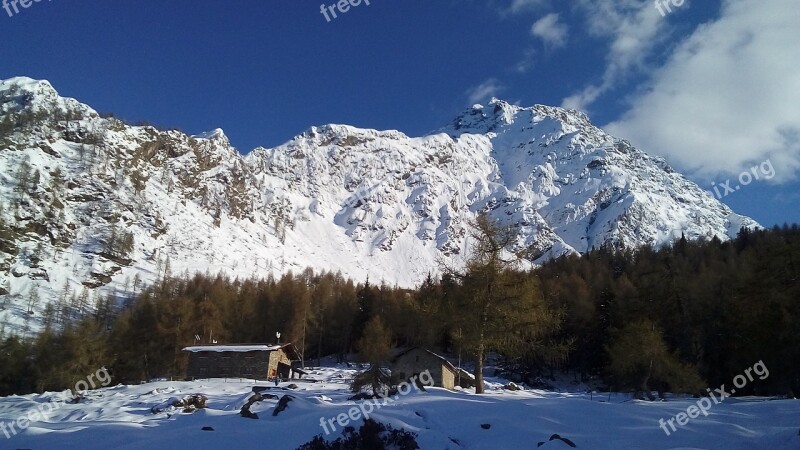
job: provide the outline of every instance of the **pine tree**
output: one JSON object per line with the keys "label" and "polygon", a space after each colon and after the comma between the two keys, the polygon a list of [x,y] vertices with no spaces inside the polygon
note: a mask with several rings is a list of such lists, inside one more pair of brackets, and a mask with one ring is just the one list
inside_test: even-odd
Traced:
{"label": "pine tree", "polygon": [[77,304],[76,311],[79,317],[83,317],[87,312],[89,304],[89,298],[90,294],[88,288],[84,287],[80,295],[77,300]]}
{"label": "pine tree", "polygon": [[108,232],[108,236],[105,243],[105,252],[109,255],[114,256],[118,255],[119,242],[119,238],[117,229],[115,225],[111,225]]}
{"label": "pine tree", "polygon": [[172,276],[171,259],[169,255],[168,255],[164,264],[164,268],[163,277],[162,279],[168,279]]}
{"label": "pine tree", "polygon": [[613,338],[607,350],[610,355],[611,363],[608,369],[619,388],[629,388],[634,390],[634,394],[638,399],[642,393],[651,400],[655,399],[651,392],[656,389],[661,397],[668,388],[673,392],[698,393],[704,385],[695,368],[680,361],[677,355],[670,352],[658,327],[651,321],[643,319],[634,322],[613,333]]}
{"label": "pine tree", "polygon": [[360,392],[364,386],[370,386],[373,395],[379,395],[387,391],[391,382],[390,378],[381,366],[389,356],[392,347],[391,334],[380,317],[376,316],[367,322],[363,335],[356,345],[362,360],[371,364],[369,369],[356,377],[351,386],[352,392]]}
{"label": "pine tree", "polygon": [[134,275],[134,277],[132,285],[132,290],[133,296],[136,296],[139,287],[141,283],[141,278],[138,272]]}
{"label": "pine tree", "polygon": [[122,239],[120,243],[120,254],[125,257],[129,257],[134,247],[134,237],[133,233],[129,231],[124,233]]}
{"label": "pine tree", "polygon": [[35,169],[31,177],[29,184],[26,190],[29,193],[33,193],[37,191],[39,187],[41,180],[41,175],[38,169]]}
{"label": "pine tree", "polygon": [[31,178],[31,168],[30,164],[26,161],[22,161],[19,166],[16,175],[16,179],[17,183],[15,189],[20,195],[29,193]]}
{"label": "pine tree", "polygon": [[56,197],[60,197],[63,193],[64,181],[65,183],[63,173],[60,167],[56,167],[50,175],[50,187]]}

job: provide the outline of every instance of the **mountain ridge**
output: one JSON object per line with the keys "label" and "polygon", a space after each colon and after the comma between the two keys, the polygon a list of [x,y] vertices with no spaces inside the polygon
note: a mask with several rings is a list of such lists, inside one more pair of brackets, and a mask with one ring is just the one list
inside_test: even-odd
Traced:
{"label": "mountain ridge", "polygon": [[334,124],[312,127],[276,148],[258,147],[245,155],[233,148],[221,128],[197,135],[126,124],[114,118],[104,118],[88,105],[60,96],[49,82],[21,77],[0,81],[0,192],[2,196],[0,252],[0,318],[13,329],[40,328],[46,306],[73,303],[72,312],[84,313],[103,297],[126,298],[144,284],[170,274],[208,272],[243,277],[301,271],[308,267],[412,288],[443,261],[458,267],[469,254],[468,224],[480,211],[520,232],[512,250],[528,249],[531,264],[605,245],[624,247],[665,245],[683,235],[690,239],[734,236],[741,227],[759,227],[755,221],[734,212],[674,170],[666,163],[595,127],[584,113],[542,105],[523,108],[494,98],[487,106],[476,105],[459,114],[450,124],[425,136],[411,137],[397,130],[379,131]]}

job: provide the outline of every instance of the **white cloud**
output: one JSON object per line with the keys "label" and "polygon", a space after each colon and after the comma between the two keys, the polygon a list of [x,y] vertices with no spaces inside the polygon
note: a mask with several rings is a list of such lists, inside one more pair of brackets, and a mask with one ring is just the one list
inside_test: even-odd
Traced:
{"label": "white cloud", "polygon": [[531,34],[543,40],[548,45],[554,47],[561,47],[565,45],[568,37],[568,29],[567,25],[561,22],[559,14],[555,13],[551,13],[536,21],[531,28]]}
{"label": "white cloud", "polygon": [[660,33],[667,23],[657,11],[652,0],[578,0],[577,6],[585,14],[589,33],[596,37],[608,39],[610,43],[606,59],[606,67],[601,80],[564,99],[561,106],[577,109],[585,109],[593,103],[602,95],[613,88],[633,70],[640,70],[644,68],[646,59],[656,45],[663,41],[666,35]]}
{"label": "white cloud", "polygon": [[517,14],[529,10],[533,10],[538,9],[549,4],[549,0],[513,0],[509,7],[507,12],[513,14]]}
{"label": "white cloud", "polygon": [[485,101],[497,96],[504,88],[497,79],[492,78],[485,81],[479,85],[469,89],[466,92],[470,104],[484,103]]}
{"label": "white cloud", "polygon": [[795,0],[725,0],[720,19],[699,27],[684,41],[677,46],[664,65],[655,72],[647,87],[632,99],[631,108],[622,118],[606,126],[609,132],[628,139],[646,151],[664,156],[677,165],[701,177],[710,177],[717,174],[735,174],[769,158],[776,170],[775,180],[789,180],[796,176],[800,166],[800,13]]}
{"label": "white cloud", "polygon": [[524,73],[527,72],[533,68],[536,62],[536,50],[532,49],[527,49],[523,56],[517,64],[515,70],[520,73]]}

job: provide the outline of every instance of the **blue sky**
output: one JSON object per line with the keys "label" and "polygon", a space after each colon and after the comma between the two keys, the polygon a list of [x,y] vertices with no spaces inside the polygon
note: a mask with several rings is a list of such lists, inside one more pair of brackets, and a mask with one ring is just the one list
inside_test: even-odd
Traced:
{"label": "blue sky", "polygon": [[132,121],[144,120],[194,133],[222,127],[240,151],[279,145],[313,125],[340,123],[379,129],[398,129],[410,135],[421,135],[445,125],[467,106],[496,96],[525,106],[539,103],[583,109],[600,126],[667,160],[706,189],[768,159],[775,169],[774,179],[755,182],[721,200],[766,225],[800,221],[800,48],[800,12],[796,0],[687,1],[662,17],[651,0],[371,0],[328,22],[320,12],[320,1],[299,0],[290,2],[190,0],[119,2],[49,0],[31,4],[10,16],[0,8],[0,78],[21,75],[50,80],[60,93]]}

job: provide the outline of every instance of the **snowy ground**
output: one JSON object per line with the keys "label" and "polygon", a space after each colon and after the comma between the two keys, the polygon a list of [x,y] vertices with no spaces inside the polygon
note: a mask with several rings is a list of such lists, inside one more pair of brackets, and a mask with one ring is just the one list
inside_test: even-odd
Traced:
{"label": "snowy ground", "polygon": [[[676,399],[665,402],[628,401],[624,395],[601,396],[581,393],[560,393],[532,390],[516,392],[504,391],[490,379],[490,390],[484,395],[430,388],[425,392],[413,392],[379,408],[371,416],[377,420],[417,433],[421,449],[532,449],[555,433],[572,441],[581,449],[800,449],[800,400],[729,399],[711,408],[708,417],[700,416],[668,437],[659,426],[659,418],[667,420],[696,402],[691,399]],[[350,395],[345,384],[355,372],[342,366],[313,369],[311,375],[318,383],[297,382],[296,390],[272,389],[268,392],[296,396],[286,411],[275,417],[271,413],[278,400],[268,400],[251,408],[261,417],[257,420],[240,418],[239,410],[252,394],[253,381],[235,380],[208,380],[192,382],[157,382],[133,386],[117,386],[89,392],[82,403],[58,408],[46,420],[33,422],[24,432],[7,437],[0,432],[0,449],[153,449],[172,448],[214,449],[294,449],[324,431],[319,422],[346,412],[358,403],[346,400]],[[55,397],[55,393],[0,398],[0,419],[8,431],[9,423],[37,409]],[[200,392],[208,396],[207,408],[190,415],[176,411],[153,414],[151,408],[170,399]],[[561,440],[542,444],[543,449],[569,449]]]}

